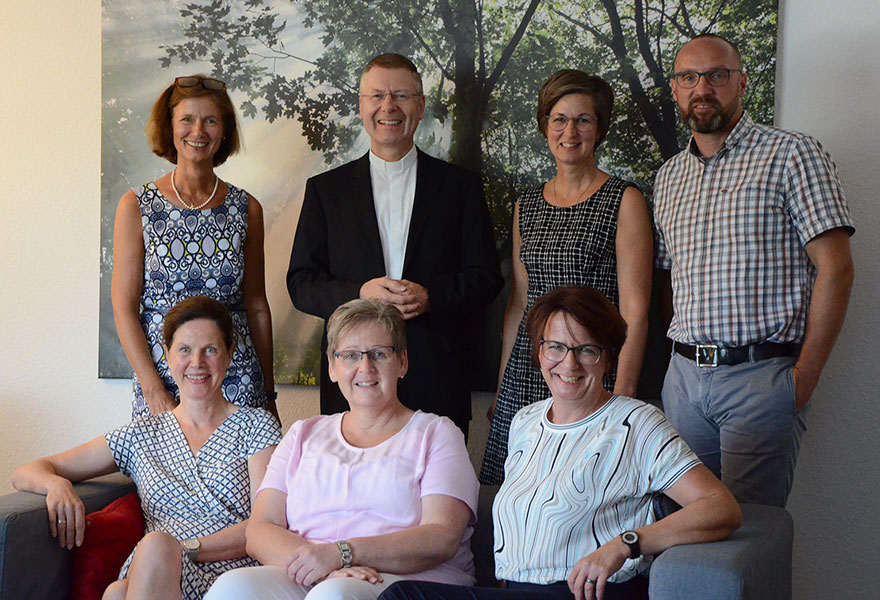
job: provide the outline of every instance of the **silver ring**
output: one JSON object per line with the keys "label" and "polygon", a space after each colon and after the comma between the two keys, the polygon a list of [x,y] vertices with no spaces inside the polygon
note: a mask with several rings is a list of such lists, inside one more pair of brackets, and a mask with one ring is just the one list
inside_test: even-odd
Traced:
{"label": "silver ring", "polygon": [[590,584],[595,585],[596,581],[592,579],[588,578],[586,578],[586,582]]}
{"label": "silver ring", "polygon": [[65,520],[59,520],[61,519],[57,520],[57,524],[63,525],[67,523],[66,522]]}

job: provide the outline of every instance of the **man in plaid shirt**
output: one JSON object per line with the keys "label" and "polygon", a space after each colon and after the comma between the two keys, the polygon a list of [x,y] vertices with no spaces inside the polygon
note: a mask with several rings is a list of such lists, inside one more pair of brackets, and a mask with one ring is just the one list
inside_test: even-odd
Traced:
{"label": "man in plaid shirt", "polygon": [[790,491],[810,398],[842,325],[854,274],[848,238],[854,230],[834,163],[815,138],[753,123],[740,104],[748,83],[738,50],[727,39],[703,34],[684,45],[676,56],[671,86],[682,117],[693,133],[688,147],[661,167],[655,182],[655,214],[658,242],[656,265],[670,271],[673,315],[668,332],[674,350],[661,396],[668,417],[694,451],[741,501],[784,506]]}

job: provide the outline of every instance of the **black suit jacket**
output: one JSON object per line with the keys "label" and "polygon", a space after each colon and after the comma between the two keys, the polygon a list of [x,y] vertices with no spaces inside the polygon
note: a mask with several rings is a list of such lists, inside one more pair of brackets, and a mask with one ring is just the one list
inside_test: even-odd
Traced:
{"label": "black suit jacket", "polygon": [[[493,301],[503,284],[480,176],[418,151],[416,188],[402,276],[427,288],[431,311],[406,322],[410,369],[399,385],[400,400],[409,407],[448,416],[466,432],[470,414],[470,386],[467,361],[470,330],[469,322]],[[339,305],[358,297],[363,282],[386,275],[371,186],[369,156],[364,157],[308,179],[287,276],[287,286],[295,308],[326,320]],[[324,414],[345,410],[349,407],[327,373],[326,332],[322,342],[321,409]]]}

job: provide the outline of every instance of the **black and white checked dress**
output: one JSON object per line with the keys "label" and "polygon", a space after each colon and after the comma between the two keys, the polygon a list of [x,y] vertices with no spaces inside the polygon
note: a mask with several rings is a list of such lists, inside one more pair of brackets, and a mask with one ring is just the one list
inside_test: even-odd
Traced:
{"label": "black and white checked dress", "polygon": [[[553,206],[543,199],[543,185],[526,190],[519,200],[519,223],[521,238],[520,259],[528,272],[527,312],[538,297],[557,287],[572,285],[588,285],[601,291],[614,305],[619,307],[616,248],[617,216],[623,193],[631,184],[612,175],[589,199],[569,207]],[[480,474],[480,483],[498,486],[504,479],[504,463],[507,455],[509,426],[512,418],[524,406],[547,398],[551,394],[539,370],[532,367],[524,314],[519,327],[514,346],[503,376]],[[613,389],[615,376],[612,372],[604,381],[606,388]]]}
{"label": "black and white checked dress", "polygon": [[[277,444],[282,437],[275,417],[263,409],[243,407],[228,417],[214,432],[194,457],[173,412],[163,412],[153,416],[139,418],[104,435],[120,471],[132,478],[137,487],[145,522],[145,533],[162,530],[178,540],[209,535],[246,519],[250,516],[251,506],[247,458],[265,448]],[[192,563],[181,550],[182,572],[181,585],[183,600],[200,600],[220,574],[233,568],[259,565],[255,560],[247,556],[230,560]],[[119,577],[124,579],[133,556],[132,552],[122,567]]]}

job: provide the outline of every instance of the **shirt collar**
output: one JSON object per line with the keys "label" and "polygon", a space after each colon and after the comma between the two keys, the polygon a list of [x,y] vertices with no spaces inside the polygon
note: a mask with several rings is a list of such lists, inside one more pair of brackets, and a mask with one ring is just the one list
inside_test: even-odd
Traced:
{"label": "shirt collar", "polygon": [[369,155],[370,165],[373,170],[384,173],[388,175],[399,173],[405,171],[414,167],[417,161],[417,150],[414,144],[409,152],[397,161],[386,161],[375,154],[370,150]]}

